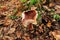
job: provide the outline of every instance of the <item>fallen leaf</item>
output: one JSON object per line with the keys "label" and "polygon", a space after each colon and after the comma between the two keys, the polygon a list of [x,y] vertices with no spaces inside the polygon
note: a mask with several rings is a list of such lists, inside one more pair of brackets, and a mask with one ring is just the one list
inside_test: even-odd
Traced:
{"label": "fallen leaf", "polygon": [[52,32],[53,36],[55,36],[53,37],[57,39],[55,40],[60,40],[60,30],[56,30]]}
{"label": "fallen leaf", "polygon": [[4,25],[5,26],[7,26],[11,24],[12,22],[12,20],[7,18],[6,20],[5,18]]}
{"label": "fallen leaf", "polygon": [[14,33],[15,29],[16,28],[10,28],[10,31],[9,29],[8,34],[13,33]]}
{"label": "fallen leaf", "polygon": [[8,7],[6,6],[1,6],[1,9],[4,10],[8,10]]}
{"label": "fallen leaf", "polygon": [[41,28],[45,25],[43,24],[42,23],[40,27],[39,25],[40,32],[43,32],[43,28]]}
{"label": "fallen leaf", "polygon": [[21,34],[23,34],[19,31],[16,32],[17,38],[21,38]]}
{"label": "fallen leaf", "polygon": [[19,11],[16,16],[18,16],[18,17],[22,15],[22,12]]}
{"label": "fallen leaf", "polygon": [[52,26],[50,20],[47,24],[47,27],[51,28],[50,27]]}
{"label": "fallen leaf", "polygon": [[51,2],[49,5],[49,7],[54,7],[55,5],[55,3]]}
{"label": "fallen leaf", "polygon": [[55,0],[56,3],[60,3],[60,0]]}
{"label": "fallen leaf", "polygon": [[31,7],[31,10],[33,10],[37,9],[37,7],[33,7],[35,6]]}

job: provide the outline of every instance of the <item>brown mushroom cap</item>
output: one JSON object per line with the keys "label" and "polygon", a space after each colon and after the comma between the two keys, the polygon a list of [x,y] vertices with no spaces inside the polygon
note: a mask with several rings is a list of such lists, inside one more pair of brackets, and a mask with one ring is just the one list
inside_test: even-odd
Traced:
{"label": "brown mushroom cap", "polygon": [[31,23],[35,24],[36,23],[37,13],[35,10],[32,10],[22,13],[22,20],[24,25],[29,25],[27,24]]}

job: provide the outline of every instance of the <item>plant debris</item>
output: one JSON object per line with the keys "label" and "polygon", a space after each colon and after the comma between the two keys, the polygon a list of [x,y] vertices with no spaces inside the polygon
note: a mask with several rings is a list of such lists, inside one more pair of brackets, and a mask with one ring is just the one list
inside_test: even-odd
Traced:
{"label": "plant debris", "polygon": [[60,0],[0,0],[0,40],[60,40]]}

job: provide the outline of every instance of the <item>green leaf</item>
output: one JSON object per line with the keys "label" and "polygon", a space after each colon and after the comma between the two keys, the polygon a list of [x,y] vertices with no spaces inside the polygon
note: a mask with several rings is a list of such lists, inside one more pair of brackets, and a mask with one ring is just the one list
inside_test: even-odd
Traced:
{"label": "green leaf", "polygon": [[41,15],[39,11],[38,12],[37,20],[39,20],[41,17]]}
{"label": "green leaf", "polygon": [[54,14],[56,15],[53,15],[53,18],[57,20],[59,20],[60,18],[60,16],[58,14]]}
{"label": "green leaf", "polygon": [[26,2],[28,0],[21,0],[21,2]]}
{"label": "green leaf", "polygon": [[11,19],[17,19],[17,16],[10,16]]}
{"label": "green leaf", "polygon": [[37,0],[30,0],[30,4],[33,5],[37,3]]}

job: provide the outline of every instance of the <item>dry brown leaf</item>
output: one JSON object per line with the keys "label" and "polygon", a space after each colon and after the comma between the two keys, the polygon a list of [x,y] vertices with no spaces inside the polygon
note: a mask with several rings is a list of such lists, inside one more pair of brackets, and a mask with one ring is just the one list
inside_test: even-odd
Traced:
{"label": "dry brown leaf", "polygon": [[43,4],[47,1],[46,0],[42,0]]}
{"label": "dry brown leaf", "polygon": [[11,4],[13,4],[18,0],[11,0]]}
{"label": "dry brown leaf", "polygon": [[3,40],[8,40],[6,39],[10,40],[14,40],[14,38],[9,36],[5,36],[4,35]]}
{"label": "dry brown leaf", "polygon": [[60,14],[60,6],[58,5],[56,5],[55,8],[56,11],[54,12]]}
{"label": "dry brown leaf", "polygon": [[28,37],[24,37],[23,36],[24,40],[30,40],[30,38]]}
{"label": "dry brown leaf", "polygon": [[18,16],[18,17],[22,15],[22,12],[19,11],[16,16]]}
{"label": "dry brown leaf", "polygon": [[7,33],[8,32],[8,28],[6,27],[3,28],[4,33]]}
{"label": "dry brown leaf", "polygon": [[43,24],[40,25],[42,26],[39,26],[40,31],[43,32],[43,28],[41,28],[45,25]]}
{"label": "dry brown leaf", "polygon": [[3,10],[7,10],[9,8],[6,6],[1,6],[2,11]]}
{"label": "dry brown leaf", "polygon": [[[17,1],[15,6],[17,7],[15,8],[19,8],[21,5],[19,1]],[[18,4],[18,5],[17,6],[17,4]]]}
{"label": "dry brown leaf", "polygon": [[19,31],[16,32],[17,38],[21,38],[22,33]]}
{"label": "dry brown leaf", "polygon": [[55,2],[60,3],[60,0],[55,0]]}
{"label": "dry brown leaf", "polygon": [[4,26],[8,26],[9,25],[14,21],[10,20],[12,19],[6,18],[4,22]]}
{"label": "dry brown leaf", "polygon": [[37,9],[37,7],[33,7],[35,6],[31,7],[31,10],[33,10]]}
{"label": "dry brown leaf", "polygon": [[52,26],[50,20],[47,24],[47,27],[51,28],[50,27]]}
{"label": "dry brown leaf", "polygon": [[49,7],[54,7],[55,5],[55,3],[51,2],[49,5]]}
{"label": "dry brown leaf", "polygon": [[8,34],[13,33],[15,32],[15,28],[10,28],[10,31],[9,29]]}
{"label": "dry brown leaf", "polygon": [[60,31],[58,30],[54,31],[52,33],[55,39],[56,37],[56,40],[60,40]]}

